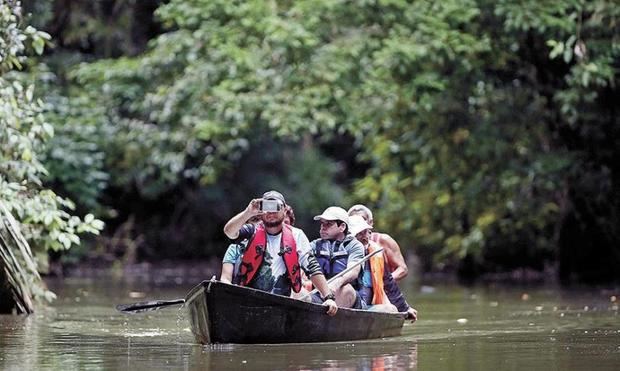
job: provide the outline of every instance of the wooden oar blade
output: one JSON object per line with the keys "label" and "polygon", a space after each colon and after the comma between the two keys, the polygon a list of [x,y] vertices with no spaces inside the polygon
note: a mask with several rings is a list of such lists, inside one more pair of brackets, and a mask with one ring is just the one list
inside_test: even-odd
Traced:
{"label": "wooden oar blade", "polygon": [[130,304],[120,304],[116,306],[116,309],[121,312],[131,314],[140,313],[144,312],[157,310],[161,308],[170,306],[175,305],[183,304],[185,301],[185,299],[177,299],[173,300],[160,300],[134,303]]}

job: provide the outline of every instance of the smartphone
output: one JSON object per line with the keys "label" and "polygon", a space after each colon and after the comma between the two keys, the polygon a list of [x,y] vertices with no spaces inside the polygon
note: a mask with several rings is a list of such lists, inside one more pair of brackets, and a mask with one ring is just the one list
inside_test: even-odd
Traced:
{"label": "smartphone", "polygon": [[261,211],[266,212],[278,212],[281,208],[281,203],[276,200],[262,200],[261,203]]}

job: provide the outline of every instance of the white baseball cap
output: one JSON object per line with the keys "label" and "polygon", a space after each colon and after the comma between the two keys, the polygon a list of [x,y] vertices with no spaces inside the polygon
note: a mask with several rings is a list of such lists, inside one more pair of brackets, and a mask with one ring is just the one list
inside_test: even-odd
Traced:
{"label": "white baseball cap", "polygon": [[315,220],[326,220],[331,221],[340,220],[348,225],[349,221],[349,217],[347,211],[340,207],[335,206],[331,206],[326,209],[321,215],[318,215],[313,218]]}
{"label": "white baseball cap", "polygon": [[349,217],[349,224],[348,224],[351,235],[355,236],[359,233],[367,229],[372,229],[372,226],[371,226],[366,222],[362,216],[358,215],[353,215]]}

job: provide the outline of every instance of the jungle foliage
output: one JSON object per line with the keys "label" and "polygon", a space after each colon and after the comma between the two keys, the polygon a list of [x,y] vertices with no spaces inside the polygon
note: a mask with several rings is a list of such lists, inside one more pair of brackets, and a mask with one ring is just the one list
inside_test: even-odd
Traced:
{"label": "jungle foliage", "polygon": [[92,214],[86,214],[82,219],[74,213],[74,203],[70,200],[59,196],[45,182],[48,173],[43,162],[45,143],[54,135],[54,128],[45,118],[45,103],[36,97],[34,85],[28,75],[18,72],[29,65],[28,54],[42,54],[50,35],[23,23],[20,3],[1,0],[0,5],[0,303],[0,313],[12,312],[29,313],[33,312],[33,301],[44,298],[51,300],[55,295],[46,290],[39,275],[38,269],[45,270],[47,251],[65,250],[80,243],[80,234],[87,233],[98,234],[104,224]]}
{"label": "jungle foliage", "polygon": [[71,214],[75,206],[71,200],[59,196],[43,182],[49,173],[41,160],[46,149],[45,144],[54,135],[54,128],[45,118],[45,103],[36,97],[35,88],[29,76],[18,71],[28,65],[26,53],[30,51],[40,55],[50,38],[48,34],[23,24],[19,6],[3,0],[0,4],[0,200],[23,226],[26,239],[40,251],[68,249],[72,245],[80,243],[78,234],[85,232],[98,233],[103,227],[102,223],[89,213],[83,218]]}
{"label": "jungle foliage", "polygon": [[[332,203],[365,203],[375,210],[376,227],[395,236],[403,248],[420,254],[427,269],[459,268],[464,275],[529,267],[540,269],[559,262],[561,278],[582,280],[617,279],[620,260],[619,210],[618,125],[617,113],[620,40],[620,8],[611,0],[518,1],[459,0],[433,1],[377,0],[306,0],[292,1],[183,0],[138,2],[109,0],[65,7],[58,1],[37,2],[42,10],[31,19],[44,30],[49,24],[58,46],[30,70],[39,82],[38,95],[47,103],[45,116],[57,134],[48,147],[44,162],[55,187],[110,221],[112,235],[130,220],[129,240],[141,239],[143,256],[192,256],[220,252],[221,225],[253,197],[272,185],[292,193],[291,202],[304,219]],[[145,7],[157,8],[154,18],[144,19]]]}

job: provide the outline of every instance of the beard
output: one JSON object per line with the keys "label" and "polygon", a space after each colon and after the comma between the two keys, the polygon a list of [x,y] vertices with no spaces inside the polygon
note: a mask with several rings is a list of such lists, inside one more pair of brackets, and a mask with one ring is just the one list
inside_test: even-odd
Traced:
{"label": "beard", "polygon": [[264,227],[271,228],[277,227],[282,225],[284,220],[284,216],[281,216],[283,217],[277,219],[268,221],[264,219],[263,220]]}

